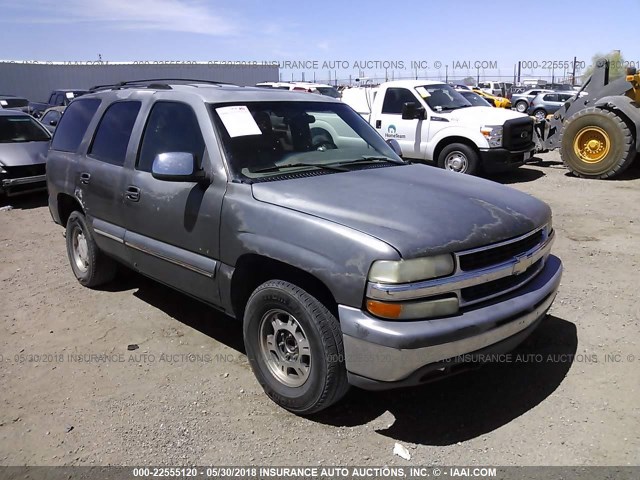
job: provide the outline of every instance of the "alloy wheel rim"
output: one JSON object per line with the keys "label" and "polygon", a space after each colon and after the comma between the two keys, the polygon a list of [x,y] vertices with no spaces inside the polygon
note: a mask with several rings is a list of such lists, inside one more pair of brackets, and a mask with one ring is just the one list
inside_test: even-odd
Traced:
{"label": "alloy wheel rim", "polygon": [[89,264],[88,243],[83,231],[79,228],[75,228],[72,237],[72,243],[73,259],[76,266],[83,273],[88,270]]}

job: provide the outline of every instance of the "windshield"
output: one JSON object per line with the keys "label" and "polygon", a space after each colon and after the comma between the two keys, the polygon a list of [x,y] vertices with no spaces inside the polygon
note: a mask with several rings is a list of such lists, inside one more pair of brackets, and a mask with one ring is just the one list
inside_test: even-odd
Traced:
{"label": "windshield", "polygon": [[280,175],[307,170],[326,173],[333,173],[359,168],[370,163],[376,163],[380,166],[404,165],[405,164],[368,123],[348,106],[340,103],[312,102],[252,102],[237,104],[211,105],[215,125],[220,134],[230,170],[237,179],[253,181],[271,179]]}
{"label": "windshield", "polygon": [[0,143],[28,142],[49,141],[51,137],[43,127],[39,125],[37,121],[28,116],[0,116]]}
{"label": "windshield", "polygon": [[452,110],[472,106],[472,104],[459,93],[447,84],[435,84],[416,87],[418,94],[423,97],[430,108],[436,112]]}
{"label": "windshield", "polygon": [[328,96],[335,98],[339,98],[341,97],[340,93],[336,88],[332,87],[316,87],[317,90],[320,94]]}

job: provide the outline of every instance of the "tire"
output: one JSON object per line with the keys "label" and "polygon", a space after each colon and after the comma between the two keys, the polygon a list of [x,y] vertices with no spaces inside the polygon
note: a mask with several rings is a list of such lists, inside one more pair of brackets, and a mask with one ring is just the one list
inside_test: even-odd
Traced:
{"label": "tire", "polygon": [[77,211],[73,211],[69,217],[66,228],[66,241],[67,251],[71,267],[74,274],[78,281],[85,287],[94,288],[113,280],[116,274],[117,266],[116,262],[100,251],[87,225],[84,215]]}
{"label": "tire", "polygon": [[515,107],[516,111],[520,112],[521,113],[525,113],[528,108],[528,106],[527,102],[521,100],[516,102]]}
{"label": "tire", "polygon": [[547,115],[547,112],[543,109],[536,109],[533,113],[533,115],[536,119],[539,122],[544,121]]}
{"label": "tire", "polygon": [[438,157],[438,166],[446,170],[473,175],[479,173],[480,160],[477,152],[469,146],[461,143],[453,143],[443,148]]}
{"label": "tire", "polygon": [[584,178],[606,179],[620,174],[632,163],[636,154],[633,135],[625,121],[613,112],[594,107],[590,107],[576,113],[566,121],[560,140],[560,149],[561,157],[565,165],[574,175]]}
{"label": "tire", "polygon": [[342,398],[349,388],[344,360],[342,335],[338,320],[321,302],[297,286],[282,280],[270,280],[258,287],[251,295],[246,306],[243,324],[243,333],[246,352],[254,374],[266,393],[275,403],[292,412],[301,415],[313,414],[330,406]]}

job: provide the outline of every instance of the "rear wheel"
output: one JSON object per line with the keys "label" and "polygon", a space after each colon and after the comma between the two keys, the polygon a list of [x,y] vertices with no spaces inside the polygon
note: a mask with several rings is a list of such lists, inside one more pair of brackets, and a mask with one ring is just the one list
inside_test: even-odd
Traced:
{"label": "rear wheel", "polygon": [[564,163],[573,174],[585,178],[597,178],[601,179],[610,178],[623,172],[632,162],[636,154],[633,135],[625,121],[613,112],[591,107],[576,113],[566,121],[561,140],[561,156]]}
{"label": "rear wheel", "polygon": [[536,120],[540,122],[545,120],[547,113],[544,109],[538,109],[533,112],[533,116],[537,119]]}
{"label": "rear wheel", "polygon": [[243,326],[245,347],[253,372],[266,393],[277,404],[297,414],[308,415],[326,408],[341,399],[348,390],[342,335],[338,320],[322,303],[301,288],[282,280],[271,280],[258,287],[252,294],[246,306]]}
{"label": "rear wheel", "polygon": [[67,251],[73,273],[81,284],[87,287],[93,288],[113,280],[116,274],[117,265],[115,261],[102,253],[99,249],[87,225],[84,215],[77,211],[73,211],[69,217],[66,228],[66,241]]}
{"label": "rear wheel", "polygon": [[526,111],[528,107],[527,103],[524,101],[519,101],[515,103],[515,108],[518,112],[522,113],[526,112]]}
{"label": "rear wheel", "polygon": [[479,157],[476,151],[467,145],[459,143],[453,143],[443,148],[438,157],[438,166],[447,170],[459,173],[464,173],[473,175],[479,172]]}

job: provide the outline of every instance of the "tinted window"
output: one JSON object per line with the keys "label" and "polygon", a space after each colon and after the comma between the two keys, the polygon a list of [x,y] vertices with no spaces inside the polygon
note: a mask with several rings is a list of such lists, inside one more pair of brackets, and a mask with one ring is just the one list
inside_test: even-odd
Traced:
{"label": "tinted window", "polygon": [[41,122],[44,124],[49,124],[49,122],[54,121],[58,121],[61,115],[61,113],[57,111],[51,111],[47,113],[42,117]]}
{"label": "tinted window", "polygon": [[26,115],[18,116],[0,116],[0,143],[28,142],[47,141],[50,139],[48,132],[35,120],[31,117]]}
{"label": "tinted window", "polygon": [[564,102],[570,99],[574,95],[568,94],[558,94],[558,100]]}
{"label": "tinted window", "polygon": [[204,154],[205,145],[195,113],[190,106],[182,103],[172,102],[157,102],[153,107],[149,116],[143,137],[137,165],[138,170],[150,172],[152,167],[153,161],[158,154],[170,152],[187,152],[193,154],[199,166]]}
{"label": "tinted window", "polygon": [[76,152],[85,134],[89,124],[99,106],[101,101],[98,99],[77,100],[70,104],[63,115],[57,128],[53,139],[51,149],[70,152]]}
{"label": "tinted window", "polygon": [[556,94],[548,94],[543,97],[544,101],[548,101],[552,102],[554,101],[558,101],[557,96]]}
{"label": "tinted window", "polygon": [[133,127],[141,105],[140,102],[117,102],[108,107],[99,123],[89,154],[94,158],[111,164],[120,165],[124,164],[127,148]]}
{"label": "tinted window", "polygon": [[389,114],[401,114],[402,110],[403,104],[408,102],[419,103],[415,96],[407,89],[403,88],[389,88],[386,92],[384,102],[383,101],[382,113]]}

